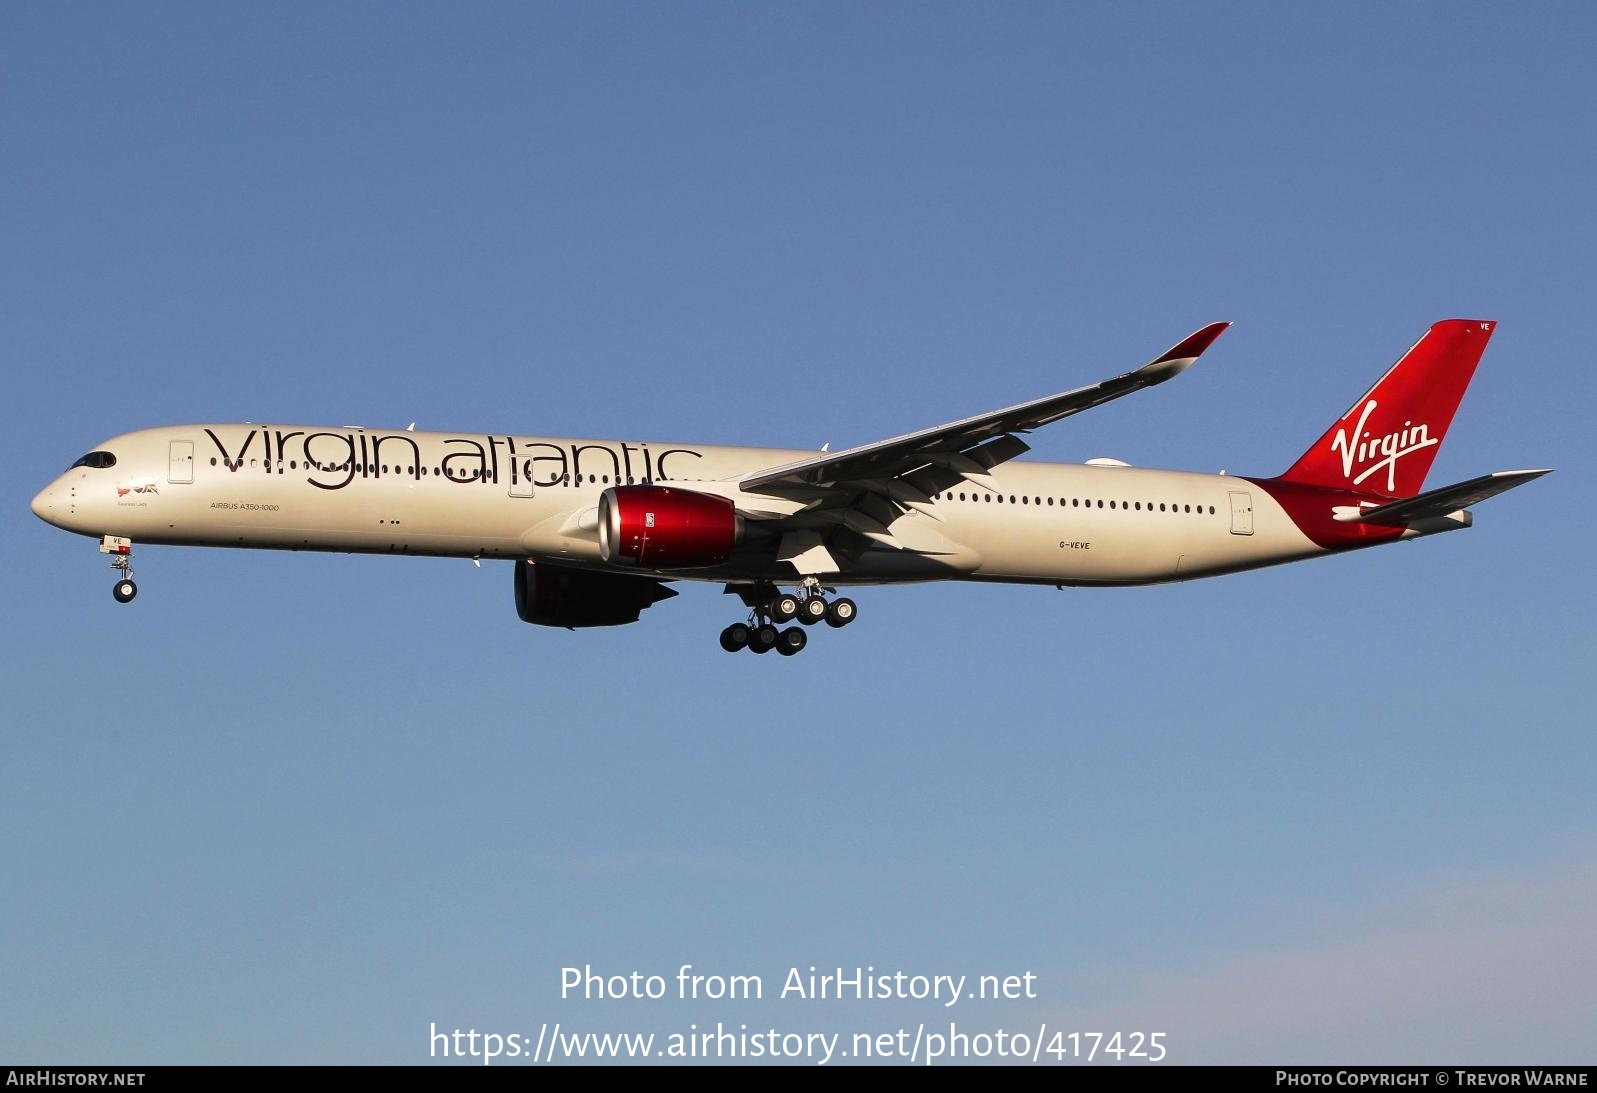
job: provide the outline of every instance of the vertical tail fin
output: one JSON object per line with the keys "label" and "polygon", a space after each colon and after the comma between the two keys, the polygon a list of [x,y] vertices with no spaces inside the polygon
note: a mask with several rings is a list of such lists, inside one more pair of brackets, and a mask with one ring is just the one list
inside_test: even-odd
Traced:
{"label": "vertical tail fin", "polygon": [[1452,319],[1438,322],[1280,477],[1293,483],[1361,490],[1403,499],[1418,494],[1496,324],[1492,321]]}

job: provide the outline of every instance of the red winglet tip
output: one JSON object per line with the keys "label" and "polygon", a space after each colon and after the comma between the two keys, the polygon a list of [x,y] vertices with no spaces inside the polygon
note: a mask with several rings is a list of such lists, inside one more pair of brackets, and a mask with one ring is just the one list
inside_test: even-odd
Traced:
{"label": "red winglet tip", "polygon": [[1177,344],[1153,363],[1162,363],[1179,359],[1197,358],[1232,324],[1228,322],[1216,322],[1203,327]]}

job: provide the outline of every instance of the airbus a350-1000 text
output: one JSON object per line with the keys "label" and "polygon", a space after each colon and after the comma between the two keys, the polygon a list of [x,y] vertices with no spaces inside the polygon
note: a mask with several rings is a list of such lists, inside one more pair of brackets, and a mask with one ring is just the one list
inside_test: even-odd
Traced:
{"label": "airbus a350-1000 text", "polygon": [[689,444],[255,424],[186,425],[129,432],[98,445],[36,496],[32,511],[55,526],[97,538],[119,573],[113,595],[124,604],[136,596],[131,562],[134,543],[512,559],[516,611],[527,623],[572,628],[630,623],[684,580],[720,583],[740,595],[748,615],[720,633],[724,649],[793,654],[805,648],[808,625],[846,626],[858,610],[838,589],[879,583],[965,580],[1058,585],[1137,585],[1213,576],[1469,527],[1471,506],[1547,471],[1502,471],[1428,491],[1423,483],[1496,323],[1449,319],[1436,324],[1284,473],[1269,478],[1137,468],[1102,458],[1078,465],[1023,461],[1024,433],[1171,378],[1193,363],[1228,326],[1208,325],[1141,368],[1089,386],[846,450],[821,452]]}

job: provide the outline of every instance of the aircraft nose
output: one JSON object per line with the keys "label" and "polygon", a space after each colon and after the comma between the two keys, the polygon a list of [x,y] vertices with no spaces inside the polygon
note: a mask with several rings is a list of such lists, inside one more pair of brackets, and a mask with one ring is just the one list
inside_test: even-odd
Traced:
{"label": "aircraft nose", "polygon": [[42,520],[55,527],[83,534],[100,534],[91,528],[85,528],[84,520],[89,514],[82,504],[82,499],[76,496],[76,484],[70,475],[64,475],[52,482],[34,496],[30,506],[34,514]]}
{"label": "aircraft nose", "polygon": [[32,500],[31,509],[36,516],[48,523],[59,526],[67,511],[62,502],[59,486],[53,483],[39,492]]}

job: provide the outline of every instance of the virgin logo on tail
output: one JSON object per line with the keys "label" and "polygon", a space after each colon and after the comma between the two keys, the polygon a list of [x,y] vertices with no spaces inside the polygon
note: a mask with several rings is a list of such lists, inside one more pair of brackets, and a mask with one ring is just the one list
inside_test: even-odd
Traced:
{"label": "virgin logo on tail", "polygon": [[[1387,492],[1396,491],[1396,464],[1402,457],[1439,444],[1439,438],[1430,438],[1427,425],[1423,423],[1416,425],[1406,421],[1402,429],[1374,438],[1363,429],[1378,404],[1376,400],[1369,399],[1350,433],[1338,427],[1331,441],[1331,452],[1340,454],[1343,474],[1358,486],[1381,468],[1387,469]],[[1363,467],[1355,477],[1355,467]]]}

